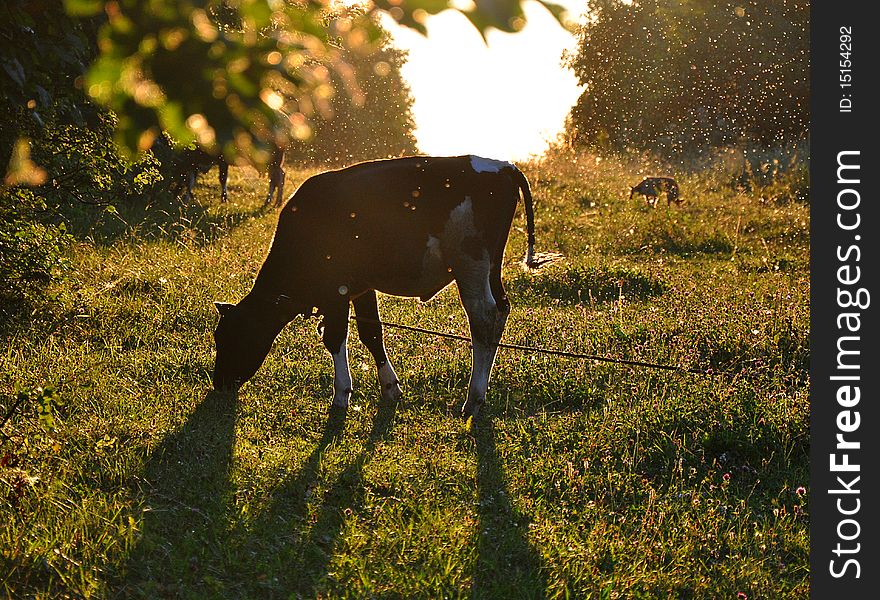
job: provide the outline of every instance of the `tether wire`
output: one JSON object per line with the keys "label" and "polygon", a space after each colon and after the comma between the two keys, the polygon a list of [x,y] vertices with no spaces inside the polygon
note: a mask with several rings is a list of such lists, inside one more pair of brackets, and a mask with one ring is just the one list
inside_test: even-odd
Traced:
{"label": "tether wire", "polygon": [[[635,360],[620,359],[611,357],[566,351],[523,345],[498,342],[495,347],[572,358],[627,365],[704,375],[712,375],[710,371],[694,368],[688,368],[676,365],[661,364]],[[350,321],[378,324],[384,327],[402,330],[472,343],[471,338],[461,335],[383,321],[381,320],[352,316]]]}

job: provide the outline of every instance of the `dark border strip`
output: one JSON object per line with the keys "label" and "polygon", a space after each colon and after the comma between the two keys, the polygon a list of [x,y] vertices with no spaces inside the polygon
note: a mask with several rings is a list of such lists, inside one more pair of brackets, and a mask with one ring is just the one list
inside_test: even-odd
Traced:
{"label": "dark border strip", "polygon": [[[875,6],[869,2],[821,2],[811,2],[811,152],[810,175],[811,236],[811,340],[810,551],[811,597],[815,600],[876,598],[880,588],[878,512],[880,505],[880,455],[877,450],[878,423],[877,310],[878,233],[877,193],[873,178],[877,171],[876,99],[874,93],[878,57],[876,25],[868,11]],[[852,305],[852,295],[864,289],[871,297],[861,294],[861,306]]]}

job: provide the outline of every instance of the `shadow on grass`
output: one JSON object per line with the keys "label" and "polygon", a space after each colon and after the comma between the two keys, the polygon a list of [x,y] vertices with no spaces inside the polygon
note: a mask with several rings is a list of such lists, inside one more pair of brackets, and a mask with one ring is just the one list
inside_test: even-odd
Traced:
{"label": "shadow on grass", "polygon": [[151,455],[145,468],[141,492],[146,499],[139,545],[132,552],[124,579],[115,597],[138,597],[195,596],[205,588],[206,568],[223,563],[226,518],[233,495],[230,478],[237,397],[233,394],[209,392],[179,430],[168,436]]}
{"label": "shadow on grass", "polygon": [[27,297],[12,297],[0,295],[0,343],[9,343],[14,336],[31,331],[36,327],[46,328],[51,321],[51,315],[45,315],[46,311],[40,311],[40,306]]}
{"label": "shadow on grass", "polygon": [[[232,478],[237,398],[210,391],[179,430],[173,433],[154,451],[146,464],[142,493],[146,499],[139,542],[112,597],[121,598],[187,597],[192,598],[258,597],[266,598],[321,597],[344,591],[329,571],[349,515],[360,513],[365,501],[364,468],[380,443],[389,436],[397,415],[397,404],[381,400],[365,444],[335,478],[323,485],[325,456],[344,433],[346,412],[330,411],[322,436],[299,468],[272,491],[265,509],[252,517],[240,513]],[[528,541],[528,520],[510,503],[503,463],[497,452],[493,424],[481,423],[474,436],[478,464],[477,477],[478,514],[477,553],[472,594],[474,598],[542,598],[547,585],[538,554]]]}
{"label": "shadow on grass", "polygon": [[494,426],[490,419],[481,419],[474,432],[477,460],[478,525],[477,556],[472,594],[472,598],[544,598],[547,585],[540,555],[528,541],[529,519],[513,506],[507,486],[505,471],[496,447]]}
{"label": "shadow on grass", "polygon": [[345,425],[346,411],[335,410],[330,412],[322,437],[295,477],[286,481],[274,495],[271,507],[251,525],[237,507],[237,491],[231,481],[235,440],[236,397],[210,391],[181,429],[169,437],[153,454],[145,469],[147,507],[144,512],[140,544],[131,554],[126,574],[114,597],[155,598],[160,597],[209,598],[244,597],[286,597],[304,581],[297,565],[296,556],[307,552],[319,540],[311,539],[301,544],[293,539],[306,518],[308,495],[319,479],[321,459],[325,452],[342,434]]}
{"label": "shadow on grass", "polygon": [[633,269],[606,267],[571,267],[563,269],[555,269],[537,273],[519,273],[508,281],[509,290],[517,294],[532,294],[542,298],[558,300],[567,304],[587,304],[595,302],[609,302],[618,300],[623,297],[629,300],[646,300],[662,294],[666,288],[665,284],[657,278]]}
{"label": "shadow on grass", "polygon": [[89,238],[99,245],[109,245],[122,238],[134,237],[138,239],[166,239],[204,245],[211,243],[245,222],[266,212],[267,208],[262,204],[240,204],[233,202],[222,204],[208,200],[203,204],[197,201],[187,202],[166,193],[155,197],[121,202],[112,211],[100,206],[77,206],[65,211],[65,220],[68,224],[70,232],[77,238]]}
{"label": "shadow on grass", "polygon": [[312,492],[318,485],[321,458],[326,449],[341,431],[342,423],[327,428],[324,436],[307,460],[297,476],[286,481],[273,495],[272,503],[249,530],[248,537],[251,542],[264,543],[268,536],[281,536],[286,542],[264,567],[273,574],[266,578],[261,594],[267,597],[321,597],[335,583],[328,579],[329,567],[345,522],[346,515],[358,511],[364,500],[363,469],[378,443],[388,437],[395,418],[397,403],[382,400],[374,417],[370,434],[362,450],[342,471],[324,493],[320,501],[310,509],[309,502]]}

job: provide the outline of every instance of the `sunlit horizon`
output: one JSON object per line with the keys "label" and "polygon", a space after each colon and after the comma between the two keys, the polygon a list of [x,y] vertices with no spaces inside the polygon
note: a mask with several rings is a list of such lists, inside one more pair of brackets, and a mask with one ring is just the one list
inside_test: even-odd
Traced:
{"label": "sunlit horizon", "polygon": [[[522,160],[542,153],[563,128],[565,119],[581,92],[573,72],[562,65],[562,52],[575,49],[575,37],[561,26],[545,8],[536,2],[526,2],[523,6],[527,25],[515,35],[490,29],[486,44],[473,26],[462,14],[450,10],[428,18],[426,22],[427,37],[387,20],[383,24],[393,37],[395,46],[409,53],[402,71],[414,98],[412,110],[416,125],[415,135],[421,152],[433,155],[474,154],[508,160]],[[586,2],[562,2],[569,10],[569,17],[574,20],[585,10]]]}

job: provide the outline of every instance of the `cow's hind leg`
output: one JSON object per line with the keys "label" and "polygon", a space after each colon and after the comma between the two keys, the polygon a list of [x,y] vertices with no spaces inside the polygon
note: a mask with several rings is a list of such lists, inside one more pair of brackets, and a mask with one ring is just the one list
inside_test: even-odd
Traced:
{"label": "cow's hind leg", "polygon": [[283,192],[285,184],[286,175],[282,167],[279,167],[277,174],[276,193],[275,207],[280,207],[283,203]]}
{"label": "cow's hind leg", "polygon": [[228,199],[228,186],[227,188],[229,164],[222,156],[218,160],[218,179],[221,191],[221,202],[225,203]]}
{"label": "cow's hind leg", "polygon": [[196,183],[197,176],[194,168],[186,173],[185,185],[184,200],[187,202],[192,202],[194,199],[194,190]]}
{"label": "cow's hind leg", "polygon": [[348,302],[344,301],[324,311],[323,322],[323,343],[333,358],[334,370],[334,393],[332,401],[332,405],[336,407],[347,407],[352,393],[352,380],[349,368],[347,345],[349,308]]}
{"label": "cow's hind leg", "polygon": [[269,169],[269,187],[265,202],[266,205],[270,204],[274,195],[276,196],[275,205],[276,207],[281,206],[283,199],[283,192],[286,176],[283,167],[272,164]]}
{"label": "cow's hind leg", "polygon": [[472,357],[473,361],[467,399],[462,408],[462,414],[465,418],[477,416],[485,400],[492,368],[509,312],[509,306],[500,279],[500,264],[495,267],[490,267],[490,262],[487,256],[483,261],[468,261],[455,269],[455,273],[461,300],[468,317],[472,341]]}
{"label": "cow's hind leg", "polygon": [[383,399],[394,402],[398,401],[403,395],[397,375],[387,356],[384,345],[382,327],[380,322],[376,292],[371,290],[353,300],[357,323],[358,334],[360,339],[368,349],[375,360],[378,373],[379,382]]}

